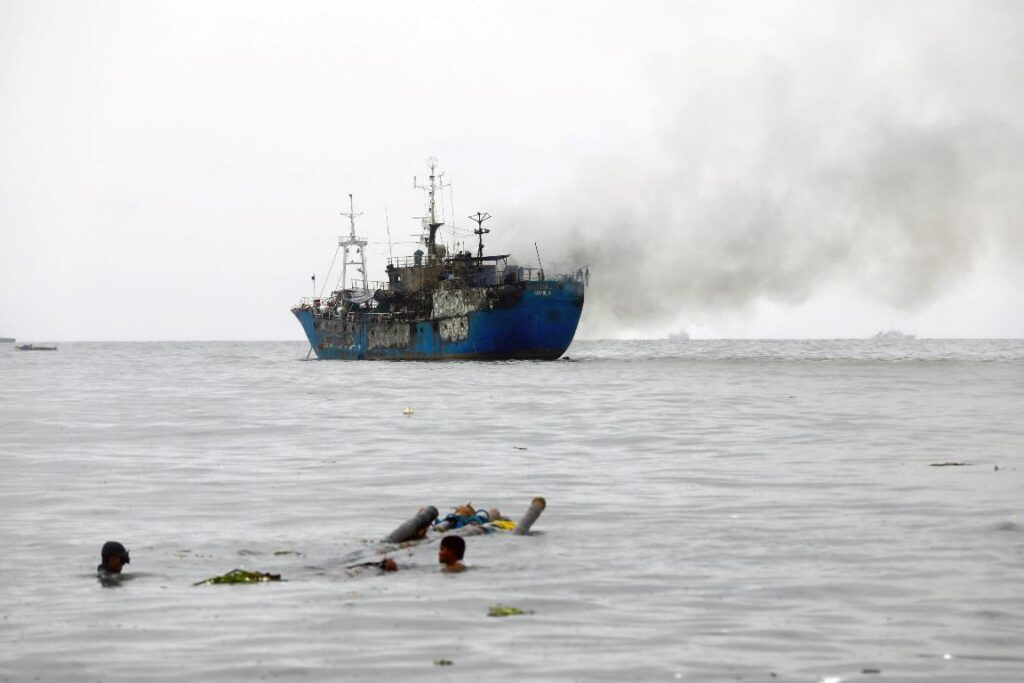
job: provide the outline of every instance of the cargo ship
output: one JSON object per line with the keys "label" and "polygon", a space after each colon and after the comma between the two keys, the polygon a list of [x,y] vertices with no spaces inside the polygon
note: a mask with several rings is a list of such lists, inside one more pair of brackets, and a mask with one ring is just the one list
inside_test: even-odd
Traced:
{"label": "cargo ship", "polygon": [[[366,250],[367,240],[356,235],[354,203],[350,194],[349,235],[339,238],[335,259],[341,257],[341,274],[336,288],[328,295],[303,298],[291,311],[298,319],[318,359],[381,360],[501,360],[524,359],[551,360],[561,357],[572,342],[583,309],[585,290],[589,282],[589,266],[558,275],[545,272],[537,249],[537,267],[516,266],[509,254],[484,255],[483,235],[491,232],[482,225],[491,215],[482,212],[470,217],[478,226],[471,232],[478,237],[477,252],[449,250],[438,238],[438,230],[446,224],[438,218],[438,192],[446,186],[432,157],[428,185],[413,185],[427,193],[427,204],[418,247],[412,256],[388,259],[386,281],[370,282],[367,278]],[[358,276],[347,280],[350,270]]]}

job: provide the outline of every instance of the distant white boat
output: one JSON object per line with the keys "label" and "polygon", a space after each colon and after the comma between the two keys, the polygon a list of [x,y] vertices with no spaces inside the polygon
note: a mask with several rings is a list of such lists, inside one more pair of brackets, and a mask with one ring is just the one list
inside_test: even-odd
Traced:
{"label": "distant white boat", "polygon": [[690,341],[690,336],[686,330],[681,330],[677,333],[670,333],[667,340],[676,342],[685,341]]}
{"label": "distant white boat", "polygon": [[874,335],[873,339],[886,340],[910,340],[915,339],[915,334],[906,334],[898,330],[892,329],[894,330],[880,331]]}
{"label": "distant white boat", "polygon": [[22,344],[15,347],[17,350],[24,351],[54,351],[58,350],[58,347],[54,345],[42,345],[26,344]]}

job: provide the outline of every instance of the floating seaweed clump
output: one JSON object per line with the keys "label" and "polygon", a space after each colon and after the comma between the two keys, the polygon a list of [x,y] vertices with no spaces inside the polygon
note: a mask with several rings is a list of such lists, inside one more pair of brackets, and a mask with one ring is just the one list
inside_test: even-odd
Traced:
{"label": "floating seaweed clump", "polygon": [[194,586],[205,585],[236,584],[248,584],[282,580],[280,574],[273,574],[261,572],[256,572],[239,569],[235,569],[223,575],[209,578],[195,583]]}
{"label": "floating seaweed clump", "polygon": [[488,616],[493,617],[504,617],[528,614],[519,608],[510,606],[495,605],[489,608],[488,612]]}
{"label": "floating seaweed clump", "polygon": [[434,660],[434,664],[438,666],[451,666],[455,663],[453,661],[446,659],[438,659]]}
{"label": "floating seaweed clump", "polygon": [[278,550],[273,553],[275,556],[279,556],[292,555],[301,556],[300,552],[293,550]]}

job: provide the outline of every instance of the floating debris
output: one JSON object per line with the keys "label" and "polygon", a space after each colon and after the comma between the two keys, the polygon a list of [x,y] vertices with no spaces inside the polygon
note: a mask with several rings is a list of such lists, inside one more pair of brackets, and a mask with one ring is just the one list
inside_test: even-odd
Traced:
{"label": "floating debris", "polygon": [[934,467],[950,467],[969,466],[972,464],[965,462],[945,462],[941,463],[933,463],[929,466]]}
{"label": "floating debris", "polygon": [[497,519],[490,522],[487,526],[499,529],[503,531],[514,531],[517,526],[516,522],[506,519]]}
{"label": "floating debris", "polygon": [[453,666],[454,662],[450,660],[446,659],[438,659],[433,661],[436,666]]}
{"label": "floating debris", "polygon": [[438,517],[438,512],[436,508],[432,506],[426,506],[417,511],[416,515],[408,520],[393,531],[384,539],[388,543],[399,544],[405,542],[424,538],[430,525]]}
{"label": "floating debris", "polygon": [[488,611],[488,616],[493,617],[504,617],[522,615],[528,614],[519,608],[510,606],[495,605],[490,607]]}
{"label": "floating debris", "polygon": [[414,414],[414,411],[411,406],[407,406],[403,411],[403,415],[410,417]]}
{"label": "floating debris", "polygon": [[881,669],[875,668],[864,668],[866,669],[862,669],[862,674],[880,674],[882,673]]}
{"label": "floating debris", "polygon": [[303,553],[293,550],[278,550],[273,553],[275,557],[276,556],[285,556],[290,555],[301,556]]}
{"label": "floating debris", "polygon": [[537,496],[533,500],[529,508],[517,525],[513,533],[517,535],[527,535],[535,522],[539,517],[546,507],[546,500],[542,497]]}
{"label": "floating debris", "polygon": [[512,447],[517,450],[524,451],[528,450],[529,449],[527,447],[515,446]]}
{"label": "floating debris", "polygon": [[258,583],[282,580],[280,574],[273,574],[261,572],[256,572],[239,569],[235,569],[223,575],[213,577],[194,583],[193,586],[208,585],[235,584],[245,584]]}

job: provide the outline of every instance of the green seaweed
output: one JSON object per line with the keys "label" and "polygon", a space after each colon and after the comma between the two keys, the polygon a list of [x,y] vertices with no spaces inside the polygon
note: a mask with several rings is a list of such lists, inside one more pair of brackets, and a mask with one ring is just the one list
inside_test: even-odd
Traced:
{"label": "green seaweed", "polygon": [[434,664],[438,666],[453,666],[454,662],[450,660],[446,659],[435,659]]}
{"label": "green seaweed", "polygon": [[235,569],[227,573],[219,576],[213,577],[194,583],[193,586],[206,585],[239,584],[244,584],[259,583],[273,581],[281,581],[281,575],[261,572],[255,572],[239,569]]}
{"label": "green seaweed", "polygon": [[301,556],[300,552],[293,550],[278,550],[273,553],[275,557],[276,556],[280,556],[291,555]]}
{"label": "green seaweed", "polygon": [[521,609],[516,607],[508,606],[496,605],[490,607],[488,611],[488,616],[493,617],[506,617],[527,614]]}

